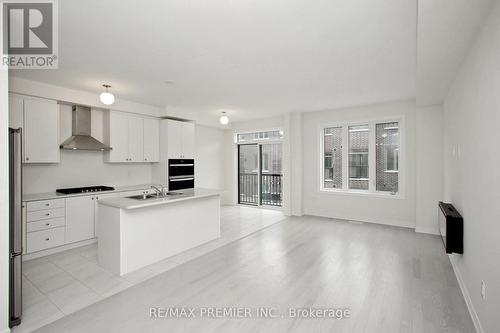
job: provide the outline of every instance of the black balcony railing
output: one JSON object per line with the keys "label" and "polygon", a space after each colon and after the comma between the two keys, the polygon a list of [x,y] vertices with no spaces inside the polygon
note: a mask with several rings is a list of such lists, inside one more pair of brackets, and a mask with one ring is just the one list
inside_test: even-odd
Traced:
{"label": "black balcony railing", "polygon": [[262,174],[261,193],[261,204],[264,205],[278,206],[282,206],[282,174]]}
{"label": "black balcony railing", "polygon": [[240,173],[239,178],[239,203],[243,204],[247,204],[258,205],[258,201],[259,197],[258,192],[258,174],[250,173]]}
{"label": "black balcony railing", "polygon": [[[261,174],[261,205],[282,206],[282,174]],[[258,174],[252,173],[240,173],[239,178],[239,203],[257,205],[259,204],[259,191]]]}

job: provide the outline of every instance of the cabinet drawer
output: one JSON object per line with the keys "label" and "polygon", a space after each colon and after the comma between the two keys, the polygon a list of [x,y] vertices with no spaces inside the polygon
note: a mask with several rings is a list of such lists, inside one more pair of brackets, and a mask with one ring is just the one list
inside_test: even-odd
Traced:
{"label": "cabinet drawer", "polygon": [[31,232],[44,230],[53,228],[58,227],[64,227],[65,225],[65,218],[63,217],[61,218],[49,219],[31,222],[32,223],[27,223],[27,232]]}
{"label": "cabinet drawer", "polygon": [[47,219],[51,219],[65,216],[65,209],[63,208],[58,208],[56,209],[51,209],[38,211],[30,212],[27,213],[27,222],[31,222],[36,221]]}
{"label": "cabinet drawer", "polygon": [[49,209],[62,208],[65,206],[65,199],[56,199],[52,200],[48,200],[38,201],[27,202],[27,211],[29,212]]}
{"label": "cabinet drawer", "polygon": [[29,232],[27,235],[27,253],[34,252],[46,249],[59,246],[64,245],[65,241],[65,227],[58,227],[56,228],[33,232]]}

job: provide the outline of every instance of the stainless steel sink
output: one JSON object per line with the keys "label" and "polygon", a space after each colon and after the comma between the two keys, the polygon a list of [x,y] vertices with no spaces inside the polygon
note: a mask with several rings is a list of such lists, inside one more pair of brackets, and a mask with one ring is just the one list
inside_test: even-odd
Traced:
{"label": "stainless steel sink", "polygon": [[165,196],[159,196],[156,194],[138,195],[127,197],[128,198],[136,200],[142,200],[155,199],[168,198],[168,197],[181,195],[184,193],[178,192],[167,192]]}
{"label": "stainless steel sink", "polygon": [[157,199],[156,198],[158,197],[154,194],[151,194],[147,195],[138,195],[127,197],[128,198],[138,200]]}

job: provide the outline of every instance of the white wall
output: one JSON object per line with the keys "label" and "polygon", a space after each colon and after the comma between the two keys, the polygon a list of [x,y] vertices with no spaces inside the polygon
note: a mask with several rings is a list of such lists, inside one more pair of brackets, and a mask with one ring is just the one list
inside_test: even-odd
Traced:
{"label": "white wall", "polygon": [[220,189],[224,189],[224,161],[225,131],[222,129],[211,127],[196,125],[196,145],[195,182],[195,186],[205,188]]}
{"label": "white wall", "polygon": [[422,108],[417,108],[416,113],[416,231],[425,233],[438,234],[438,202],[443,200],[443,120],[442,122],[443,114],[442,106],[439,105]]}
{"label": "white wall", "polygon": [[290,132],[290,182],[291,190],[290,188],[291,215],[299,216],[303,216],[303,168],[304,164],[303,155],[303,114],[301,113],[295,112],[290,114],[290,124],[289,128]]}
{"label": "white wall", "polygon": [[[415,101],[404,101],[391,103],[372,105],[362,107],[316,112],[308,112],[303,114],[303,187],[304,191],[303,196],[304,214],[394,225],[415,228],[415,222]],[[387,117],[396,117],[404,116],[404,125],[403,129],[406,143],[404,154],[406,159],[400,162],[404,165],[400,174],[405,173],[404,182],[404,198],[380,197],[365,195],[341,193],[323,192],[319,191],[320,167],[321,163],[319,141],[320,125],[332,124],[344,121],[357,121],[374,120]]]}
{"label": "white wall", "polygon": [[119,186],[128,185],[147,184],[151,183],[151,164],[143,163],[103,163],[103,152],[83,151],[61,151],[60,159],[60,163],[54,164],[36,164],[23,166],[23,188],[24,194],[36,193],[53,192],[58,188],[97,185]]}
{"label": "white wall", "polygon": [[[464,254],[451,256],[458,276],[462,278],[479,319],[485,332],[500,332],[500,324],[498,317],[500,306],[500,243],[497,238],[500,233],[499,217],[500,213],[500,156],[499,152],[500,134],[500,3],[497,2],[453,83],[444,104],[444,159],[445,181],[444,191],[446,200],[452,202],[464,218]],[[480,295],[481,279],[487,284],[485,301]]]}
{"label": "white wall", "polygon": [[[9,247],[9,209],[8,205],[9,199],[9,187],[8,182],[9,178],[8,169],[8,81],[8,73],[7,69],[0,65],[0,157],[0,242],[0,278],[0,332],[8,332],[8,320],[9,316],[8,303],[9,263],[8,259]],[[0,24],[0,54],[3,54],[3,24]],[[0,6],[0,17],[3,17],[2,6]]]}
{"label": "white wall", "polygon": [[224,205],[237,205],[237,184],[236,180],[237,174],[237,163],[235,146],[234,137],[234,132],[230,129],[224,130],[224,153],[223,157],[224,165],[224,174],[223,179],[224,189],[224,193],[221,200]]}

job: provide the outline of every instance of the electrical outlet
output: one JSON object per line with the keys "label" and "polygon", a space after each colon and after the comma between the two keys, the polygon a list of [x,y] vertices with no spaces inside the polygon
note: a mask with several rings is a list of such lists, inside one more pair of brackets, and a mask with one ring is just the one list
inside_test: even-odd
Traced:
{"label": "electrical outlet", "polygon": [[484,281],[481,281],[481,296],[484,301],[486,298],[486,285]]}

